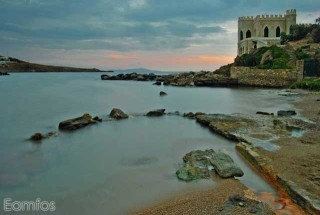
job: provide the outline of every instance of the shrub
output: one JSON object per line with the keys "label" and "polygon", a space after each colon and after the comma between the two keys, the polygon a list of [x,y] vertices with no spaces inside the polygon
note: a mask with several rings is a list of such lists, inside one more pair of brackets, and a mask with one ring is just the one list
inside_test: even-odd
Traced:
{"label": "shrub", "polygon": [[311,34],[312,38],[315,43],[319,43],[320,41],[320,26],[317,27],[313,29]]}
{"label": "shrub", "polygon": [[298,48],[295,52],[295,54],[298,60],[304,60],[310,58],[310,55],[304,52],[303,52],[302,48]]}
{"label": "shrub", "polygon": [[299,81],[298,81],[291,85],[291,88],[294,89],[300,88],[301,89],[306,89],[314,91],[320,91],[320,79],[316,78],[310,78],[306,79],[303,80]]}

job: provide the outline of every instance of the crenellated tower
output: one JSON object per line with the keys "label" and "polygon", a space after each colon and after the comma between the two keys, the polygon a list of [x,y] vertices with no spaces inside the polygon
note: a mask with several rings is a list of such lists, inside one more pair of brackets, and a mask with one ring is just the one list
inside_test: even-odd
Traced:
{"label": "crenellated tower", "polygon": [[253,49],[259,48],[265,46],[276,45],[280,44],[280,36],[282,32],[286,32],[288,34],[290,30],[290,26],[296,24],[296,12],[295,8],[290,10],[287,10],[285,14],[281,14],[275,15],[272,14],[258,15],[255,17],[251,16],[247,16],[239,17],[238,22],[238,55],[249,53]]}

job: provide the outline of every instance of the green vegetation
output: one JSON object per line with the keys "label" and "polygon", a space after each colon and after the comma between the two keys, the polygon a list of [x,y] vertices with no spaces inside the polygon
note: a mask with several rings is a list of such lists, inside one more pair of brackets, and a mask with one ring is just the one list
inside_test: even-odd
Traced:
{"label": "green vegetation", "polygon": [[298,81],[291,85],[292,90],[293,89],[298,89],[296,88],[302,89],[306,89],[314,91],[320,91],[320,79],[318,78],[308,78],[300,81]]}
{"label": "green vegetation", "polygon": [[[270,46],[272,47],[263,47],[259,49],[255,52],[251,54],[245,54],[240,57],[238,56],[235,60],[235,65],[237,66],[256,67],[262,69],[290,69],[290,65],[289,67],[288,64],[290,60],[290,55],[283,49],[279,47],[275,46]],[[266,53],[268,51],[270,52],[270,56],[265,59],[264,58],[264,62],[261,62],[261,61],[263,57]]]}
{"label": "green vegetation", "polygon": [[284,44],[285,42],[292,41],[296,41],[305,38],[308,33],[312,33],[315,29],[319,29],[319,25],[315,24],[295,24],[297,25],[292,25],[290,28],[290,34],[287,35],[286,33],[282,32],[280,36],[281,36],[281,44]]}
{"label": "green vegetation", "polygon": [[290,41],[294,41],[299,40],[306,37],[306,35],[310,33],[312,38],[315,43],[319,43],[320,41],[320,17],[318,18],[317,18],[315,22],[317,24],[300,24],[292,25],[290,28],[290,32],[288,35],[284,32],[281,33],[281,44],[283,44]]}
{"label": "green vegetation", "polygon": [[230,64],[229,64],[222,66],[218,69],[213,72],[216,74],[224,75],[226,76],[230,76],[230,72],[231,68],[233,65],[233,63],[232,63]]}
{"label": "green vegetation", "polygon": [[295,52],[295,54],[298,60],[302,60],[309,59],[311,56],[308,54],[304,52],[303,53],[303,48],[305,47],[300,47],[302,48],[298,48]]}

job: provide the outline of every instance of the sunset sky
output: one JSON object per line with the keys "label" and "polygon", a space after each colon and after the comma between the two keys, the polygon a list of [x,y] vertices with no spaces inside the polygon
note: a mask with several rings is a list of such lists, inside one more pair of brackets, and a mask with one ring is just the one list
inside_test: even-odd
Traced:
{"label": "sunset sky", "polygon": [[314,23],[316,18],[320,16],[320,0],[268,0],[170,0],[0,0],[0,55],[7,55],[28,61],[45,64],[85,67],[94,67],[102,69],[113,69],[144,68],[167,71],[186,71],[213,70],[224,64],[231,63],[236,56],[237,42],[237,20],[239,16],[263,14],[282,14],[288,9],[297,9],[297,23]]}

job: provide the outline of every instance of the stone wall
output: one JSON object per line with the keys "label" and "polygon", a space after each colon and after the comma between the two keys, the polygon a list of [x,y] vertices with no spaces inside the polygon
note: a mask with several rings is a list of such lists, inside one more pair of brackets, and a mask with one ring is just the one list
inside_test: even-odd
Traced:
{"label": "stone wall", "polygon": [[238,79],[238,84],[248,86],[269,87],[286,87],[290,85],[294,82],[298,80],[303,80],[304,61],[300,60],[296,62],[296,67],[293,69],[259,69],[247,67],[231,67],[231,78]]}

